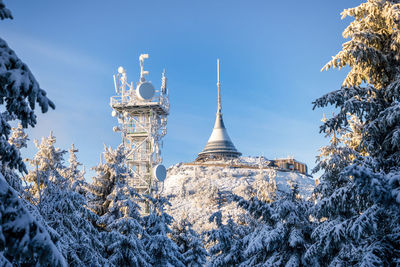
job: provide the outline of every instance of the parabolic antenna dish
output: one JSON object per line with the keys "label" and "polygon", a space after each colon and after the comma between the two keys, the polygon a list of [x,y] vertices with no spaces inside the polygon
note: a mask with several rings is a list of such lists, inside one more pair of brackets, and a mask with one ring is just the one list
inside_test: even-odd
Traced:
{"label": "parabolic antenna dish", "polygon": [[166,170],[165,166],[161,164],[157,164],[153,169],[153,177],[155,177],[159,182],[163,182],[165,180],[167,171]]}
{"label": "parabolic antenna dish", "polygon": [[121,74],[125,72],[124,68],[121,66],[118,68],[118,72]]}
{"label": "parabolic antenna dish", "polygon": [[155,90],[153,85],[149,82],[143,82],[138,85],[136,89],[136,94],[139,99],[144,100],[149,100],[154,96]]}

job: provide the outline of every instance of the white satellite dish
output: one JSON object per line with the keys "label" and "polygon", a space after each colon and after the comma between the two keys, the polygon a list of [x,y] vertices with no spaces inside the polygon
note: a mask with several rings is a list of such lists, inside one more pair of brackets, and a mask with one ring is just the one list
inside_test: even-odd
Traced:
{"label": "white satellite dish", "polygon": [[153,169],[153,177],[155,177],[159,182],[163,182],[165,180],[167,171],[164,165],[160,164],[157,164]]}
{"label": "white satellite dish", "polygon": [[136,94],[139,99],[144,100],[149,100],[154,96],[155,90],[153,85],[149,82],[142,82],[137,86],[136,90]]}
{"label": "white satellite dish", "polygon": [[121,65],[118,69],[118,73],[122,74],[123,73],[126,71],[124,69]]}
{"label": "white satellite dish", "polygon": [[116,117],[117,115],[117,113],[114,109],[111,113],[112,117]]}

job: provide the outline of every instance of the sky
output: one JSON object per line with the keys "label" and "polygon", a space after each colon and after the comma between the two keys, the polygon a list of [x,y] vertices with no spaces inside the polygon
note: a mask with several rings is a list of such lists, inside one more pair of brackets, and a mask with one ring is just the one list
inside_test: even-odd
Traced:
{"label": "sky", "polygon": [[140,74],[138,58],[141,53],[148,53],[150,57],[145,63],[145,69],[150,72],[147,79],[152,81],[156,88],[160,88],[162,70],[166,69],[171,107],[168,119],[168,132],[163,141],[162,153],[166,167],[181,162],[192,162],[204,147],[211,133],[216,114],[216,60],[220,57],[222,104],[225,125],[236,148],[245,156],[264,156],[269,159],[291,156],[313,168],[320,147],[329,142],[319,130],[323,113],[330,115],[334,109],[313,109],[312,101],[328,92],[339,89],[348,70],[319,71],[338,52],[345,41],[341,34],[352,20],[348,18],[341,21],[340,13],[345,9],[357,6],[362,2],[353,0],[323,1],[208,0],[200,1],[138,1],[134,0],[106,1],[4,0],[5,5],[13,12],[14,20],[0,20],[0,36],[30,68],[40,85],[56,105],[56,109],[42,115],[38,109],[38,122],[36,127],[27,130],[30,140],[28,147],[22,151],[24,157],[31,158],[36,151],[33,140],[48,136],[51,130],[57,139],[56,146],[67,150],[73,143],[79,150],[77,157],[85,166],[88,180],[94,173],[89,169],[97,164],[105,145],[115,148],[121,143],[121,135],[111,130],[118,123],[111,115],[109,100],[115,93],[112,76],[121,65],[126,69],[129,81],[137,82]]}

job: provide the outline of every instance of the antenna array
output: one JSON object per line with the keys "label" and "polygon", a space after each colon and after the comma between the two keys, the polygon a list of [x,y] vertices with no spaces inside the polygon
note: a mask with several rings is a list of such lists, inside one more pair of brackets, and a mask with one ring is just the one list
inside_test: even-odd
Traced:
{"label": "antenna array", "polygon": [[156,194],[159,188],[158,183],[164,181],[166,174],[166,170],[162,163],[161,151],[162,145],[161,139],[167,134],[167,117],[169,113],[169,101],[167,85],[167,80],[164,69],[162,77],[162,84],[160,90],[155,90],[151,81],[147,81],[145,77],[149,72],[144,70],[144,60],[148,58],[148,54],[143,54],[139,56],[140,68],[140,79],[135,88],[132,82],[128,83],[126,71],[123,67],[118,67],[118,72],[114,77],[114,84],[117,95],[110,98],[110,105],[113,109],[112,116],[117,118],[119,125],[112,129],[116,132],[121,132],[122,140],[127,156],[126,163],[128,167],[132,170],[134,177],[130,183],[137,189],[138,193],[142,193],[150,195]]}

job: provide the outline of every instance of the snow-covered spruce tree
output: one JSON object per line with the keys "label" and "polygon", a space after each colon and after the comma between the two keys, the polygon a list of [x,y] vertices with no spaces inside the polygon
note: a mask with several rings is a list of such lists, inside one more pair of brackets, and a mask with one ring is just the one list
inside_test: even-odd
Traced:
{"label": "snow-covered spruce tree", "polygon": [[304,254],[311,241],[312,224],[309,218],[309,213],[312,203],[299,198],[297,185],[294,185],[292,192],[271,203],[264,202],[259,200],[255,197],[247,201],[241,197],[234,195],[232,197],[237,204],[248,212],[257,223],[255,228],[251,228],[251,231],[243,238],[242,245],[243,249],[242,260],[238,266],[307,266],[304,261]]}
{"label": "snow-covered spruce tree", "polygon": [[21,124],[18,124],[18,126],[14,128],[12,128],[12,132],[10,137],[9,138],[8,142],[13,145],[18,149],[25,148],[27,147],[27,141],[29,140],[28,136],[25,132],[24,129]]}
{"label": "snow-covered spruce tree", "polygon": [[146,252],[142,243],[141,237],[145,234],[142,224],[142,219],[139,212],[139,205],[136,203],[141,200],[136,191],[129,183],[133,176],[125,164],[125,155],[124,148],[121,144],[115,151],[110,148],[105,148],[104,156],[106,163],[95,167],[99,174],[93,180],[93,185],[89,187],[94,196],[95,201],[93,206],[99,214],[103,213],[98,221],[99,226],[103,228],[102,237],[109,262],[115,266],[149,266],[150,258]]}
{"label": "snow-covered spruce tree", "polygon": [[270,203],[274,201],[277,197],[277,188],[275,179],[276,175],[276,172],[272,174],[271,172],[267,174],[263,171],[263,167],[260,163],[259,170],[259,174],[256,175],[254,183],[252,184],[253,192],[251,195],[257,197],[259,200],[264,201]]}
{"label": "snow-covered spruce tree", "polygon": [[79,150],[75,148],[74,144],[72,144],[71,148],[68,150],[69,154],[69,166],[60,170],[61,173],[63,177],[65,177],[68,181],[69,186],[70,184],[70,189],[81,194],[85,197],[86,195],[87,182],[85,181],[84,174],[85,174],[84,170],[80,171],[78,167],[82,165],[77,159],[76,154]]}
{"label": "snow-covered spruce tree", "polygon": [[217,228],[209,231],[205,233],[207,237],[207,244],[211,246],[208,251],[210,256],[207,266],[213,267],[224,266],[236,266],[244,261],[243,254],[243,238],[247,235],[249,231],[249,227],[243,225],[239,225],[234,222],[230,217],[225,225],[222,221],[222,213],[219,211],[211,215],[209,219],[210,222],[215,222]]}
{"label": "snow-covered spruce tree", "polygon": [[65,261],[61,254],[53,243],[46,229],[35,220],[25,207],[23,203],[14,190],[8,184],[0,173],[0,266],[66,266]]}
{"label": "snow-covered spruce tree", "polygon": [[99,227],[103,230],[101,234],[108,260],[110,264],[117,266],[149,266],[150,258],[145,250],[141,239],[145,233],[142,224],[142,220],[137,202],[141,201],[139,196],[131,185],[132,174],[125,164],[125,153],[124,148],[121,144],[116,150],[105,147],[104,157],[105,163],[100,162],[99,165],[93,168],[97,173],[92,183],[87,186],[90,208],[101,216],[97,222]]}
{"label": "snow-covered spruce tree", "polygon": [[[35,104],[38,103],[43,112],[47,112],[49,106],[55,108],[54,104],[46,97],[46,93],[39,85],[30,71],[27,65],[22,62],[17,56],[14,51],[10,49],[5,41],[0,38],[0,105],[5,105],[5,111],[0,113],[0,170],[7,182],[19,192],[21,188],[20,180],[16,178],[18,176],[12,172],[16,169],[22,173],[27,173],[26,168],[20,154],[19,149],[14,142],[8,140],[10,136],[11,130],[10,121],[18,121],[25,129],[29,125],[33,127],[36,125],[36,116],[34,113]],[[10,10],[5,7],[3,1],[0,1],[0,19],[13,19]]]}
{"label": "snow-covered spruce tree", "polygon": [[[33,127],[36,125],[36,116],[34,112],[36,102],[41,108],[42,112],[47,112],[49,106],[55,109],[55,105],[46,96],[46,92],[41,88],[26,64],[23,63],[17,56],[14,51],[10,49],[5,41],[0,38],[0,105],[5,105],[5,112],[0,113],[0,164],[5,165],[12,169],[16,169],[22,172],[27,172],[18,149],[7,141],[11,131],[11,127],[8,121],[19,121],[25,129],[29,125]],[[12,18],[11,12],[7,9],[2,1],[0,1],[0,19]]]}
{"label": "snow-covered spruce tree", "polygon": [[[32,166],[32,170],[25,176],[26,180],[32,185],[29,187],[30,199],[48,225],[58,233],[59,237],[59,246],[65,258],[70,266],[103,266],[107,261],[102,257],[103,247],[99,233],[92,223],[98,218],[94,213],[87,208],[86,198],[74,190],[75,180],[72,176],[65,177],[63,174],[73,174],[65,169],[63,156],[66,151],[54,147],[56,139],[52,134],[47,138],[43,138],[40,145],[35,141],[38,151],[32,160],[28,160]],[[77,179],[81,179],[78,172]]]}
{"label": "snow-covered spruce tree", "polygon": [[13,17],[10,10],[7,8],[6,7],[4,3],[3,4],[3,0],[0,0],[0,18],[1,20],[9,18],[7,19],[13,19]]}
{"label": "snow-covered spruce tree", "polygon": [[[11,168],[7,165],[0,164],[0,171],[5,179],[9,184],[10,186],[14,188],[17,192],[22,193],[23,189],[22,186],[22,182],[20,176],[16,173],[15,169]],[[10,144],[15,146],[18,150],[18,151],[22,148],[27,147],[26,141],[30,139],[28,139],[28,135],[25,133],[23,128],[21,124],[19,124],[17,128],[12,128],[11,136],[10,136],[8,141]]]}
{"label": "snow-covered spruce tree", "polygon": [[185,259],[181,253],[176,243],[167,236],[172,232],[170,225],[172,224],[173,218],[164,211],[164,205],[170,205],[166,198],[160,197],[155,198],[145,195],[146,200],[151,206],[150,214],[143,218],[146,234],[143,238],[145,247],[148,254],[151,255],[151,265],[160,267],[163,266],[184,266]]}
{"label": "snow-covered spruce tree", "polygon": [[122,176],[126,175],[128,172],[124,162],[125,154],[124,149],[121,144],[117,149],[113,150],[110,146],[108,149],[105,145],[104,147],[105,151],[103,152],[105,163],[101,162],[96,166],[91,169],[96,170],[96,176],[92,178],[93,182],[87,186],[87,190],[89,191],[90,195],[88,196],[89,200],[89,206],[97,215],[101,216],[105,214],[108,210],[110,203],[108,197],[113,191],[116,185],[116,181]]}
{"label": "snow-covered spruce tree", "polygon": [[[333,199],[337,199],[338,197],[335,193],[336,189],[342,188],[341,194],[351,193],[353,188],[347,186],[351,183],[351,179],[342,173],[345,168],[351,164],[354,159],[360,155],[356,150],[346,144],[344,137],[353,134],[347,126],[346,128],[334,130],[332,129],[325,129],[325,137],[329,138],[329,145],[320,148],[320,155],[317,156],[317,164],[312,173],[316,173],[319,171],[324,171],[320,178],[322,182],[318,184],[314,191],[315,197],[320,198],[316,206],[316,210],[329,209],[331,208],[325,205],[325,201],[329,201],[324,197],[330,197]],[[346,201],[346,203],[342,202],[342,213],[351,215],[356,211],[352,208],[354,199],[348,198],[340,199],[340,201]],[[322,121],[325,123],[328,120],[324,117]],[[351,192],[347,192],[348,189]]]}
{"label": "snow-covered spruce tree", "polygon": [[201,236],[196,232],[192,228],[190,223],[187,219],[183,219],[178,223],[173,225],[172,229],[171,238],[178,246],[180,251],[184,258],[184,262],[185,266],[194,267],[199,267],[205,265],[208,254],[204,247]]}
{"label": "snow-covered spruce tree", "polygon": [[[314,215],[321,222],[313,232],[314,244],[307,250],[306,259],[309,264],[317,265],[366,266],[395,266],[400,265],[400,180],[400,31],[400,1],[370,0],[357,7],[342,11],[342,17],[352,16],[355,20],[345,29],[343,36],[351,40],[343,44],[343,49],[322,69],[350,67],[350,71],[345,79],[341,89],[327,94],[314,101],[314,108],[332,105],[338,108],[337,114],[325,121],[321,128],[322,132],[337,131],[346,139],[350,131],[352,140],[359,143],[358,147],[344,142],[346,148],[356,151],[355,157],[351,157],[347,167],[339,168],[335,163],[336,158],[340,162],[347,162],[346,157],[334,153],[322,167],[324,171],[319,188],[321,193]],[[357,119],[357,131],[347,128],[351,123],[352,117]]]}
{"label": "snow-covered spruce tree", "polygon": [[115,266],[150,266],[150,258],[145,249],[140,238],[145,234],[142,225],[140,224],[141,218],[138,211],[139,207],[133,200],[139,198],[135,190],[122,181],[117,181],[114,190],[108,197],[110,204],[106,213],[102,216],[98,222],[104,227],[106,231],[102,232],[102,237],[109,262]]}
{"label": "snow-covered spruce tree", "polygon": [[33,159],[27,159],[33,169],[23,178],[30,184],[26,188],[29,201],[37,207],[42,215],[48,212],[47,204],[53,204],[42,201],[46,194],[47,195],[55,193],[62,189],[61,187],[66,185],[64,177],[59,172],[65,168],[63,164],[64,160],[63,158],[66,151],[55,147],[56,139],[51,132],[48,138],[43,137],[40,144],[37,140],[34,140],[34,144],[38,150]]}
{"label": "snow-covered spruce tree", "polygon": [[[65,262],[61,254],[54,245],[46,229],[36,219],[32,217],[24,206],[23,202],[17,195],[17,191],[21,191],[21,184],[14,171],[26,172],[26,167],[22,160],[19,150],[12,142],[8,142],[11,128],[9,121],[18,121],[25,129],[29,125],[33,127],[36,123],[36,116],[33,111],[37,102],[41,108],[42,112],[46,112],[49,106],[55,108],[54,104],[46,97],[46,92],[42,90],[27,66],[16,55],[8,46],[4,40],[0,39],[0,105],[5,104],[0,115],[0,169],[5,178],[1,174],[0,183],[0,261],[1,265],[11,264],[15,266],[23,265],[30,266],[64,266]],[[0,20],[12,18],[11,12],[5,6],[2,0],[0,0]]]}

